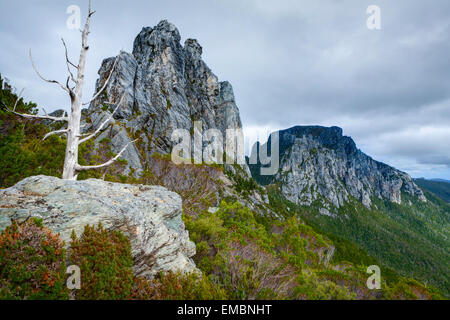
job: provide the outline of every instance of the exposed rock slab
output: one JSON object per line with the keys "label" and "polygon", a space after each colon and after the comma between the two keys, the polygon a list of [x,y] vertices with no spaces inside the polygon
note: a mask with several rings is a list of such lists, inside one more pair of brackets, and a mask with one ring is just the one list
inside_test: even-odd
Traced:
{"label": "exposed rock slab", "polygon": [[120,230],[130,238],[134,263],[134,273],[138,276],[144,276],[150,278],[161,271],[178,270],[186,272],[196,271],[196,267],[191,258],[195,253],[195,245],[190,240],[181,217],[182,211],[182,203],[180,195],[158,186],[130,185],[106,182],[101,180],[93,179],[82,181],[71,181],[45,176],[33,176],[25,179],[10,188],[0,191],[0,230],[4,229],[13,221],[22,222],[31,217],[38,217],[43,219],[45,225],[54,232],[60,233],[60,237],[68,244],[73,229],[78,236],[82,233],[85,225],[96,225],[101,222],[105,228]]}

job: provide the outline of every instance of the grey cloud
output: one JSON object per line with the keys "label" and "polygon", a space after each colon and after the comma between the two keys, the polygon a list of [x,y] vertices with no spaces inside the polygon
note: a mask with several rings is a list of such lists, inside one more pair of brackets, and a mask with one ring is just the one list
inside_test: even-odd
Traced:
{"label": "grey cloud", "polygon": [[446,156],[438,155],[433,155],[431,156],[423,156],[418,158],[420,164],[426,164],[443,165],[449,168],[450,168],[450,157]]}
{"label": "grey cloud", "polygon": [[[183,39],[190,37],[197,38],[204,49],[204,59],[221,80],[228,80],[232,83],[244,125],[283,128],[300,124],[337,125],[343,127],[345,133],[352,136],[361,148],[375,158],[396,166],[415,175],[440,175],[444,178],[450,178],[450,173],[443,166],[450,155],[448,135],[445,129],[450,127],[450,58],[450,2],[446,0],[422,1],[418,0],[304,1],[291,0],[277,1],[239,0],[143,1],[94,0],[93,4],[97,12],[93,20],[87,76],[87,96],[93,93],[98,68],[103,58],[116,55],[119,50],[131,51],[134,38],[143,26],[154,26],[162,19],[167,19],[178,27]],[[43,74],[62,80],[65,76],[63,53],[59,38],[65,36],[73,58],[78,54],[79,33],[66,28],[65,23],[68,16],[65,11],[70,4],[79,4],[85,11],[87,1],[32,1],[18,0],[0,2],[0,11],[15,14],[4,14],[0,23],[0,72],[10,78],[17,87],[27,87],[25,97],[51,109],[67,105],[68,100],[64,93],[39,81],[32,71],[27,55],[28,48],[33,48],[34,57]],[[366,7],[372,4],[380,5],[382,17],[382,31],[371,31],[366,28]],[[427,131],[427,128],[435,128],[443,130]]]}

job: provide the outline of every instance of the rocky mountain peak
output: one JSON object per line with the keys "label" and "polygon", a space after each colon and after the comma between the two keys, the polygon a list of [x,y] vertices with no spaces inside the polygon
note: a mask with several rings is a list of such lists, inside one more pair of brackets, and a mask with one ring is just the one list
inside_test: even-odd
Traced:
{"label": "rocky mountain peak", "polygon": [[242,128],[242,126],[232,87],[229,82],[221,82],[201,58],[203,50],[197,40],[187,39],[183,47],[178,29],[168,21],[163,20],[154,27],[144,27],[134,40],[133,53],[122,52],[116,57],[108,58],[104,60],[99,70],[99,78],[96,85],[97,89],[101,88],[110,74],[115,62],[116,65],[103,95],[91,104],[88,110],[84,112],[87,131],[95,129],[115,108],[123,95],[123,102],[110,125],[110,130],[105,130],[96,141],[106,138],[111,139],[113,152],[118,152],[124,144],[131,141],[139,135],[142,139],[132,147],[129,147],[123,156],[128,162],[128,171],[133,170],[138,175],[150,160],[153,153],[157,152],[163,154],[170,153],[174,142],[170,140],[174,129],[184,129],[192,131],[195,121],[202,121],[204,131],[211,128],[218,129],[225,135],[226,129]]}
{"label": "rocky mountain peak", "polygon": [[190,38],[185,41],[185,43],[184,48],[187,54],[191,57],[195,59],[201,59],[202,51],[203,50],[201,46],[196,39],[192,39]]}
{"label": "rocky mountain peak", "polygon": [[344,136],[342,128],[336,127],[308,126],[296,126],[279,132],[280,150],[280,172],[268,181],[272,182],[277,181],[281,186],[281,191],[290,201],[302,205],[310,205],[318,202],[323,208],[322,213],[327,214],[342,206],[353,197],[362,202],[366,207],[371,208],[373,197],[398,203],[402,203],[402,196],[403,192],[424,201],[426,199],[421,189],[414,183],[409,175],[385,164],[374,160],[359,150],[351,137]]}
{"label": "rocky mountain peak", "polygon": [[169,48],[177,55],[182,56],[182,47],[180,43],[181,37],[177,28],[171,23],[166,20],[161,20],[155,28],[147,27],[143,27],[141,31],[135,39],[133,47],[133,54],[138,63],[143,63],[145,58],[149,58],[157,56]]}
{"label": "rocky mountain peak", "polygon": [[294,143],[297,138],[304,136],[309,136],[325,147],[334,150],[339,154],[349,154],[357,152],[357,148],[355,143],[351,137],[345,136],[343,134],[343,129],[336,126],[329,127],[317,126],[296,126],[294,127],[280,131],[280,140],[281,152],[290,147]]}

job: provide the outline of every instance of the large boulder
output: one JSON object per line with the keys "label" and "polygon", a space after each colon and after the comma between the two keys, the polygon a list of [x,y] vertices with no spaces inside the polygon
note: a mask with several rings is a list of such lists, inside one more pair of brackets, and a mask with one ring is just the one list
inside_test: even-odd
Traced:
{"label": "large boulder", "polygon": [[182,201],[179,195],[159,186],[131,185],[106,182],[101,180],[93,179],[82,181],[72,181],[46,176],[35,176],[24,179],[11,188],[0,190],[0,230],[4,229],[14,221],[22,222],[32,217],[42,218],[46,226],[54,232],[58,233],[68,246],[73,229],[78,236],[82,233],[85,225],[96,225],[101,222],[105,228],[119,230],[128,236],[130,240],[134,262],[133,270],[136,276],[142,276],[150,278],[161,271],[179,271],[188,272],[197,271],[194,262],[190,259],[195,253],[195,245],[190,240],[181,217],[182,213]]}

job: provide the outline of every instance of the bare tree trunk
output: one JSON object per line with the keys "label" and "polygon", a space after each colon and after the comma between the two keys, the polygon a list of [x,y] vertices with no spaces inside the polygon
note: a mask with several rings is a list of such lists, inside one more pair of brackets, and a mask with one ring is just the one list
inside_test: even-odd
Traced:
{"label": "bare tree trunk", "polygon": [[77,174],[75,170],[76,163],[78,165],[78,152],[79,146],[78,142],[79,138],[79,127],[81,116],[81,110],[79,105],[72,104],[71,114],[69,118],[68,126],[67,131],[67,142],[65,156],[62,179],[77,180]]}
{"label": "bare tree trunk", "polygon": [[[130,144],[137,140],[132,141],[123,147],[118,154],[108,161],[100,165],[82,166],[78,164],[78,157],[79,145],[96,136],[105,126],[112,119],[114,114],[121,105],[123,98],[122,98],[109,118],[100,125],[93,133],[81,135],[80,130],[81,114],[82,106],[88,104],[96,99],[107,86],[116,65],[118,59],[115,60],[109,76],[102,87],[98,91],[91,100],[85,103],[82,102],[86,62],[86,58],[89,47],[87,44],[91,16],[96,12],[91,11],[91,1],[89,1],[89,6],[88,13],[84,28],[82,31],[82,45],[78,65],[76,65],[69,60],[66,44],[62,38],[62,41],[65,49],[66,63],[69,75],[65,85],[55,80],[48,80],[41,76],[35,66],[30,52],[30,58],[33,68],[41,79],[47,82],[58,85],[69,94],[71,101],[71,111],[69,117],[64,114],[60,117],[48,116],[44,109],[45,115],[40,115],[24,114],[16,112],[16,107],[20,97],[20,93],[13,109],[6,108],[10,112],[28,118],[32,118],[45,119],[55,121],[63,121],[67,122],[67,129],[57,130],[48,133],[44,136],[44,140],[52,135],[61,134],[66,134],[67,140],[62,178],[69,180],[76,180],[79,172],[107,167],[115,162],[123,153]],[[77,77],[75,78],[71,70],[71,66],[77,70]],[[74,82],[75,86],[71,88],[68,81]],[[82,138],[80,137],[88,135]]]}
{"label": "bare tree trunk", "polygon": [[75,89],[71,98],[71,112],[69,118],[67,132],[67,141],[62,179],[76,180],[78,173],[75,168],[78,164],[78,155],[80,131],[80,127],[82,103],[82,97],[84,82],[86,59],[87,52],[89,48],[87,44],[87,40],[89,32],[90,19],[93,13],[91,10],[91,5],[89,1],[88,17],[87,17],[84,29],[82,32],[82,45],[79,59],[79,63],[77,67],[77,76]]}

